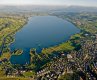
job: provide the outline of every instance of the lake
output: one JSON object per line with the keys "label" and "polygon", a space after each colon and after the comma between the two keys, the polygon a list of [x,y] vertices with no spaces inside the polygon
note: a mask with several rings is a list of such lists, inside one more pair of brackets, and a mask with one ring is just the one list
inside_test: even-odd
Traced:
{"label": "lake", "polygon": [[22,54],[18,56],[13,55],[10,59],[11,63],[14,64],[22,64],[29,63],[30,61],[30,57],[29,52],[31,48],[36,48],[37,52],[40,53],[43,47],[44,48],[45,48],[57,45],[68,40],[70,37],[72,35],[80,32],[80,31],[76,26],[69,22],[60,18],[53,16],[37,16],[33,17],[30,17],[28,23],[25,25],[24,25],[22,29],[18,31],[15,35],[15,40],[10,46],[11,51],[15,50],[16,49],[22,49],[24,50],[23,54]]}

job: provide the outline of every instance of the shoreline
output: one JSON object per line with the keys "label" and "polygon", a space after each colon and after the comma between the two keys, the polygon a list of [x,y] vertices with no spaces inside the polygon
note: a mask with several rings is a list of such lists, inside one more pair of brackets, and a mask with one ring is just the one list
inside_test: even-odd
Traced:
{"label": "shoreline", "polygon": [[[3,51],[6,40],[6,38],[12,36],[13,40],[14,41],[12,41],[6,45],[7,47],[8,49],[9,47],[9,51],[10,49],[9,45],[11,45],[15,40],[14,36],[18,30],[19,31],[22,27],[23,28],[24,25],[26,25],[28,20],[27,21],[28,18],[29,17],[23,19],[26,19],[25,23],[22,25],[17,29],[13,32],[9,34],[4,37],[3,42],[1,48],[0,57],[3,53],[1,52]],[[11,52],[12,51],[10,51],[10,52]]]}
{"label": "shoreline", "polygon": [[[68,40],[62,42],[56,45],[51,46],[42,48],[41,52],[39,52],[41,53],[43,49],[48,49],[53,47],[57,47],[61,45],[66,43],[66,42],[70,41],[71,37],[75,35],[76,34],[80,34],[82,32],[80,31],[76,33],[75,33],[70,36],[69,36]],[[34,17],[32,16],[28,17],[27,23],[31,17]],[[79,29],[76,25],[73,24],[73,25]],[[66,19],[65,20],[67,21],[71,23],[71,22]],[[57,16],[56,15],[56,17],[57,17]],[[63,18],[63,20],[64,20],[64,19]],[[11,44],[12,44],[12,43],[11,42]],[[29,52],[29,54],[30,54],[30,53]],[[39,54],[39,53],[38,53],[38,54]]]}

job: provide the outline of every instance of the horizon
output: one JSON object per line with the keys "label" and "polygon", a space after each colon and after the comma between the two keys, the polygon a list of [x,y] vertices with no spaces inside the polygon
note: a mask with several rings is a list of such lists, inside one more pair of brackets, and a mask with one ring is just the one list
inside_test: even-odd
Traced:
{"label": "horizon", "polygon": [[29,4],[21,5],[10,5],[2,4],[4,5],[0,5],[2,7],[8,7],[6,6],[13,7],[17,7],[21,6],[22,7],[27,6],[27,7],[31,6],[40,7],[38,6],[42,7],[44,6],[47,7],[85,7],[90,8],[88,7],[93,8],[97,8],[97,6],[87,6],[75,5],[43,5],[33,4],[27,5]]}
{"label": "horizon", "polygon": [[[42,0],[32,0],[34,1],[30,0],[24,0],[26,1],[22,0],[6,0],[8,1],[4,0],[0,0],[0,5],[3,6],[1,5],[6,6],[26,6],[33,5],[46,6],[77,6],[90,7],[97,7],[96,3],[97,5],[97,0],[93,1],[95,0],[89,0],[91,1],[85,0],[81,0],[83,1],[77,0],[72,0],[74,1],[68,0],[69,1],[65,0],[56,0],[58,1],[54,0],[48,0],[50,1]],[[88,3],[88,4],[87,5],[87,3]]]}

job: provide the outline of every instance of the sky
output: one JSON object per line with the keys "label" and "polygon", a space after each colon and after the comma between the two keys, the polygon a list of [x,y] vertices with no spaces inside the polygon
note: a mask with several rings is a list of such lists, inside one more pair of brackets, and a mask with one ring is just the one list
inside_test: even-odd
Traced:
{"label": "sky", "polygon": [[70,6],[74,5],[83,6],[88,6],[97,7],[97,0],[0,0],[0,5],[30,5],[28,4],[33,5],[63,5]]}

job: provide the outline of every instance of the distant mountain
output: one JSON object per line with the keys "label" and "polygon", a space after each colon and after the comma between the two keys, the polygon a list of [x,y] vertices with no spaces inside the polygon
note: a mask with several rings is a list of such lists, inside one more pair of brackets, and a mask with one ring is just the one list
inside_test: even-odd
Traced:
{"label": "distant mountain", "polygon": [[97,7],[88,7],[76,6],[70,6],[67,8],[65,8],[65,11],[68,12],[97,12]]}
{"label": "distant mountain", "polygon": [[32,12],[45,11],[43,12],[48,11],[57,11],[70,12],[97,12],[97,7],[89,7],[75,6],[46,6],[32,5],[26,6],[28,5],[24,6],[0,6],[0,12]]}

